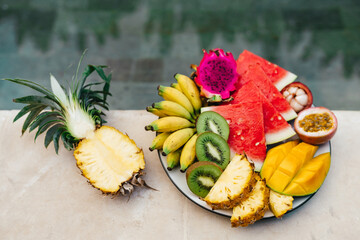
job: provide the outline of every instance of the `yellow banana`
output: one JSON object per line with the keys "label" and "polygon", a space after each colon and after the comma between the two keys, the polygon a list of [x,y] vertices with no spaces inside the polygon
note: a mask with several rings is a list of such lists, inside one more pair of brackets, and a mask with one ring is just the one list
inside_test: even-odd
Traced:
{"label": "yellow banana", "polygon": [[160,117],[163,117],[168,116],[160,110],[158,109],[156,109],[150,106],[146,107],[146,110],[151,113]]}
{"label": "yellow banana", "polygon": [[190,127],[194,127],[194,123],[193,123],[186,119],[181,117],[173,116],[167,116],[158,119],[154,121],[149,125],[145,126],[145,130],[157,131],[160,132],[172,132],[181,129]]}
{"label": "yellow banana", "polygon": [[194,115],[194,110],[192,105],[188,98],[180,91],[175,88],[171,87],[168,87],[160,85],[159,87],[158,85],[158,94],[168,101],[172,101],[177,103],[184,107],[191,115]]}
{"label": "yellow banana", "polygon": [[176,89],[181,92],[182,92],[182,90],[179,84],[177,83],[173,83],[172,82],[171,87]]}
{"label": "yellow banana", "polygon": [[154,138],[150,147],[149,150],[152,151],[156,149],[162,149],[163,145],[163,144],[166,139],[171,133],[172,132],[164,132],[160,134],[159,134]]}
{"label": "yellow banana", "polygon": [[169,171],[178,166],[179,165],[181,152],[182,149],[181,148],[177,150],[168,154],[166,158],[167,164],[167,168]]}
{"label": "yellow banana", "polygon": [[175,78],[178,82],[185,96],[189,99],[192,104],[195,111],[195,113],[199,113],[202,106],[202,104],[199,91],[194,81],[192,80],[188,77],[184,75],[176,73]]}
{"label": "yellow banana", "polygon": [[184,107],[177,103],[172,101],[160,101],[162,102],[153,103],[152,107],[159,110],[169,116],[176,116],[185,118],[191,121],[194,121],[189,111],[187,111]]}
{"label": "yellow banana", "polygon": [[183,128],[185,129],[181,129],[174,132],[166,139],[163,145],[163,155],[165,156],[171,152],[175,151],[184,145],[191,137],[196,131],[196,129],[194,128]]}
{"label": "yellow banana", "polygon": [[184,146],[181,153],[180,160],[180,170],[181,172],[185,172],[186,170],[195,160],[196,155],[195,146],[198,135],[196,134],[194,134],[190,139]]}

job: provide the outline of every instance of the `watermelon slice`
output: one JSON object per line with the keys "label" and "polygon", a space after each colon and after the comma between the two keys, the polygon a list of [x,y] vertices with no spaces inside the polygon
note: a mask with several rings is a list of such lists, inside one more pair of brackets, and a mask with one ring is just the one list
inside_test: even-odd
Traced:
{"label": "watermelon slice", "polygon": [[239,104],[214,106],[202,108],[202,112],[210,110],[218,113],[224,117],[228,121],[230,132],[228,140],[228,143],[231,150],[236,153],[241,154],[245,153],[248,159],[254,162],[256,172],[260,170],[266,156],[266,148],[265,141],[262,103],[259,100],[254,102],[246,102]]}
{"label": "watermelon slice", "polygon": [[277,65],[270,62],[265,59],[250,52],[246,50],[244,50],[239,56],[237,60],[237,71],[241,76],[247,70],[249,65],[259,64],[261,67],[279,91],[287,85],[295,80],[297,77],[296,75],[282,68]]}
{"label": "watermelon slice", "polygon": [[248,66],[248,68],[239,79],[240,85],[247,83],[245,82],[253,81],[254,83],[282,116],[287,122],[297,117],[296,113],[287,101],[283,96],[277,89],[259,65],[256,64]]}
{"label": "watermelon slice", "polygon": [[253,102],[257,100],[261,102],[263,111],[265,136],[266,140],[266,144],[272,144],[288,139],[296,134],[291,126],[279,113],[269,101],[263,94],[253,81],[248,81],[238,90],[231,96],[235,99],[230,104],[241,104],[245,102]]}

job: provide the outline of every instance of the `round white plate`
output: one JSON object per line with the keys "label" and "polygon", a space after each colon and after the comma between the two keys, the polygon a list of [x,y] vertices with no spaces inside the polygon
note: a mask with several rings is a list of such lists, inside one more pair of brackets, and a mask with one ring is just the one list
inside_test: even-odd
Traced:
{"label": "round white plate", "polygon": [[[232,210],[213,210],[203,201],[199,199],[199,197],[192,193],[189,189],[187,185],[186,180],[185,173],[180,172],[179,168],[176,168],[170,171],[167,168],[166,157],[162,156],[161,151],[157,151],[162,165],[165,171],[172,182],[182,194],[183,194],[190,200],[199,206],[211,212],[227,217],[231,217],[232,213]],[[293,205],[293,209],[290,211],[288,213],[300,207],[308,201],[315,193],[304,197],[294,197]],[[316,156],[323,153],[331,152],[331,146],[330,142],[320,145],[315,155]],[[274,217],[270,210],[265,213],[264,218],[270,218]]]}

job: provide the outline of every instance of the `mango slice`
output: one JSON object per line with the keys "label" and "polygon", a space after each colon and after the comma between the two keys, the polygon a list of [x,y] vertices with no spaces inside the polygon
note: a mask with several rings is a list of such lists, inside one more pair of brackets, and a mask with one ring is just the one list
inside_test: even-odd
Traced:
{"label": "mango slice", "polygon": [[301,142],[290,150],[290,151],[280,163],[273,173],[269,180],[267,182],[268,186],[274,190],[278,192],[283,192],[283,191],[304,164],[313,158],[314,155],[318,148],[318,146],[312,145],[302,142]]}
{"label": "mango slice", "polygon": [[292,141],[278,146],[268,151],[268,153],[260,173],[261,177],[266,179],[267,185],[273,190],[280,193],[293,196],[301,196],[308,195],[316,191],[322,184],[330,167],[330,153],[325,153],[313,158],[318,148],[318,146],[313,145],[302,142],[298,144],[298,141]]}
{"label": "mango slice", "polygon": [[331,159],[330,152],[324,153],[314,158],[305,164],[293,179],[283,192],[288,195],[296,196],[300,196],[307,195],[313,193],[319,189],[326,177],[330,167]]}
{"label": "mango slice", "polygon": [[295,146],[300,142],[297,140],[294,141],[290,141],[283,144],[277,146],[269,150],[261,170],[260,173],[261,178],[266,180],[270,179],[276,169],[281,162],[290,151]]}
{"label": "mango slice", "polygon": [[284,189],[289,183],[292,180],[293,176],[294,175],[289,175],[281,170],[279,169],[280,170],[276,170],[273,175],[267,183],[268,186],[275,191],[281,193]]}

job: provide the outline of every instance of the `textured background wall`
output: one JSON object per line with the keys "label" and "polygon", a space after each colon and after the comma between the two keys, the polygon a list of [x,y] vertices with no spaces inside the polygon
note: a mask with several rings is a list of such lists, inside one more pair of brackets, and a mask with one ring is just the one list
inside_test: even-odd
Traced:
{"label": "textured background wall", "polygon": [[[160,99],[156,94],[156,86],[160,84],[168,85],[174,81],[173,76],[176,72],[190,74],[189,64],[200,62],[202,55],[201,50],[218,47],[233,53],[236,58],[244,48],[252,51],[297,74],[299,80],[307,84],[314,93],[314,103],[334,109],[359,110],[360,106],[360,25],[360,2],[349,0],[340,1],[330,0],[298,1],[279,0],[275,1],[257,1],[247,0],[236,3],[231,0],[215,1],[185,0],[181,1],[169,0],[125,0],[119,1],[101,0],[0,0],[0,78],[23,78],[36,81],[49,86],[49,72],[62,81],[70,80],[75,73],[77,63],[84,49],[88,50],[83,64],[106,64],[113,73],[112,91],[113,96],[110,100],[111,109],[142,109]],[[9,83],[0,81],[0,109],[8,109],[21,108],[16,104],[10,100],[32,92],[28,89],[15,87]]]}

